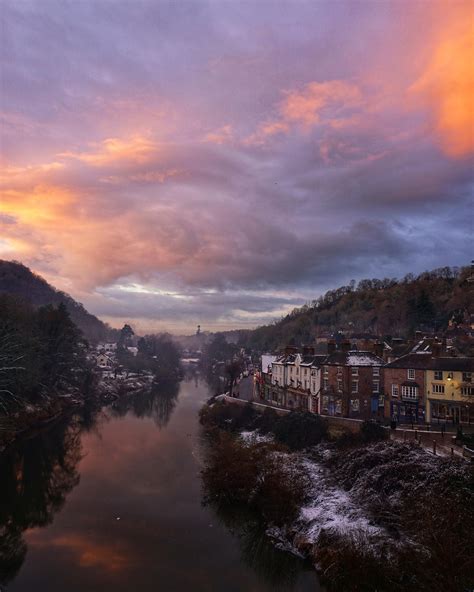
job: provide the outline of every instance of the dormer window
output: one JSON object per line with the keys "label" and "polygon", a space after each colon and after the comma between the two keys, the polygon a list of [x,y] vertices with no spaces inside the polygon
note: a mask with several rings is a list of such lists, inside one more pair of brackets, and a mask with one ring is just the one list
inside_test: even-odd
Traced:
{"label": "dormer window", "polygon": [[407,372],[407,376],[409,380],[414,380],[415,378],[415,369],[408,369]]}

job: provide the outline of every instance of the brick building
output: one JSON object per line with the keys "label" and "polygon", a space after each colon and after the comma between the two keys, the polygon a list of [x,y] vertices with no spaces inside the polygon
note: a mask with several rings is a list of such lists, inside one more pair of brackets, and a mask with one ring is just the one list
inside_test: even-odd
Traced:
{"label": "brick building", "polygon": [[330,351],[322,366],[322,379],[320,413],[329,415],[365,419],[383,417],[383,389],[381,368],[384,363],[383,359],[372,352],[350,350],[348,343],[343,343],[339,351]]}
{"label": "brick building", "polygon": [[426,410],[426,371],[432,361],[432,353],[423,351],[419,353],[411,353],[403,356],[396,360],[391,362],[384,367],[385,415],[402,423],[424,423]]}

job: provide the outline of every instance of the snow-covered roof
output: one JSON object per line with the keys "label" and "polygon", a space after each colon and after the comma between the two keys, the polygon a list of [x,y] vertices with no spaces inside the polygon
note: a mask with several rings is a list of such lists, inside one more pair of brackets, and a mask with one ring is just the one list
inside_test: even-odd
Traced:
{"label": "snow-covered roof", "polygon": [[261,367],[263,372],[267,372],[268,366],[270,366],[270,368],[272,364],[277,358],[277,356],[268,354],[263,354],[261,357]]}

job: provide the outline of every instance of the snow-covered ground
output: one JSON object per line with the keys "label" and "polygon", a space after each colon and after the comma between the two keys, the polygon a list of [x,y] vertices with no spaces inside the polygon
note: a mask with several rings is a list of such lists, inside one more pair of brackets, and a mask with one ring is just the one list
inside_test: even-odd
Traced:
{"label": "snow-covered ground", "polygon": [[250,445],[269,442],[273,441],[273,438],[271,434],[262,435],[257,429],[252,431],[244,431],[240,432],[240,437],[246,445]]}
{"label": "snow-covered ground", "polygon": [[[270,527],[266,532],[272,538],[278,548],[289,551],[297,555],[302,555],[301,550],[316,546],[322,533],[341,535],[345,537],[362,537],[375,549],[387,538],[387,534],[383,528],[374,524],[367,512],[353,499],[350,494],[333,482],[327,468],[310,456],[303,454],[286,455],[289,463],[299,462],[301,468],[308,477],[310,482],[308,500],[301,509],[299,517],[295,523],[284,528]],[[319,449],[319,454],[330,454],[329,450]]]}

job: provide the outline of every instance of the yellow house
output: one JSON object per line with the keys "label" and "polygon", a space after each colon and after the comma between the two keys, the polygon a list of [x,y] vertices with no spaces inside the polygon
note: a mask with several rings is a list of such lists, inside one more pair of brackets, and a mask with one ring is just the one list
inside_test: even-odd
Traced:
{"label": "yellow house", "polygon": [[425,376],[426,392],[426,421],[431,423],[474,424],[474,358],[436,357],[431,359]]}

